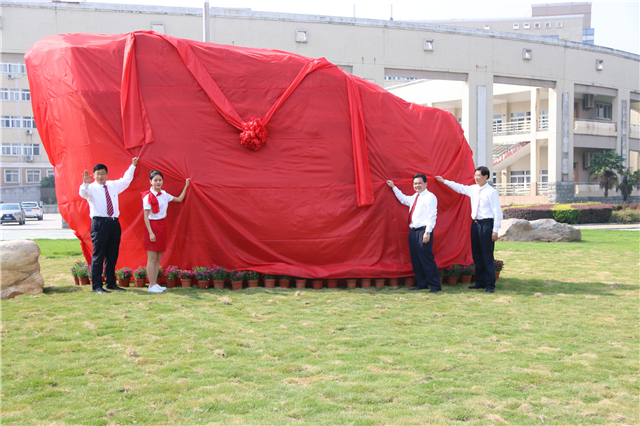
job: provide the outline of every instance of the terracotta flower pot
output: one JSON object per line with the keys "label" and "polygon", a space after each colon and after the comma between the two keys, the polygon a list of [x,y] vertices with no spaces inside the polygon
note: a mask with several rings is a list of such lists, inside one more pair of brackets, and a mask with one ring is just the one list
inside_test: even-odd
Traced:
{"label": "terracotta flower pot", "polygon": [[248,286],[250,288],[254,287],[258,287],[259,280],[257,279],[253,280],[247,280]]}
{"label": "terracotta flower pot", "polygon": [[88,285],[90,284],[90,280],[89,277],[80,277],[79,279],[80,285]]}
{"label": "terracotta flower pot", "polygon": [[386,279],[384,278],[378,278],[376,279],[375,280],[375,284],[376,288],[381,288],[385,286],[385,283]]}
{"label": "terracotta flower pot", "polygon": [[496,279],[497,280],[498,280],[500,276],[500,272],[502,271],[495,271]]}
{"label": "terracotta flower pot", "polygon": [[469,284],[471,281],[472,275],[461,275],[461,283],[464,284]]}
{"label": "terracotta flower pot", "polygon": [[323,288],[324,280],[312,280],[312,286],[314,290],[319,290]]}
{"label": "terracotta flower pot", "polygon": [[214,278],[213,283],[214,289],[219,290],[223,290],[224,288],[224,280],[215,280]]}
{"label": "terracotta flower pot", "polygon": [[290,280],[280,279],[278,280],[279,286],[279,287],[284,288],[289,288],[290,286]]}
{"label": "terracotta flower pot", "polygon": [[130,278],[121,278],[123,279],[118,279],[118,285],[121,287],[129,287],[130,285]]}
{"label": "terracotta flower pot", "polygon": [[77,277],[73,277],[74,282],[74,286],[75,285],[79,286],[80,284],[79,278]]}
{"label": "terracotta flower pot", "polygon": [[399,284],[398,279],[399,278],[390,278],[389,281],[389,287],[398,287]]}
{"label": "terracotta flower pot", "polygon": [[361,281],[361,288],[370,288],[371,286],[371,279],[369,278],[362,278]]}
{"label": "terracotta flower pot", "polygon": [[458,281],[458,277],[456,276],[454,277],[447,277],[447,284],[451,286],[456,285]]}
{"label": "terracotta flower pot", "polygon": [[237,281],[231,281],[232,290],[242,290],[243,286],[243,281],[241,280]]}
{"label": "terracotta flower pot", "polygon": [[135,287],[139,288],[143,288],[145,285],[146,279],[144,278],[135,278]]}
{"label": "terracotta flower pot", "polygon": [[190,288],[192,285],[192,278],[181,278],[181,286],[184,288]]}
{"label": "terracotta flower pot", "polygon": [[166,281],[166,287],[169,288],[175,288],[177,285],[177,278],[167,278]]}
{"label": "terracotta flower pot", "polygon": [[352,289],[358,288],[357,287],[357,279],[347,279],[347,288]]}
{"label": "terracotta flower pot", "polygon": [[336,279],[328,279],[327,282],[327,288],[331,289],[335,289],[338,288],[338,280]]}
{"label": "terracotta flower pot", "polygon": [[474,273],[471,278],[471,282],[475,283],[476,281],[476,276]]}
{"label": "terracotta flower pot", "polygon": [[264,287],[267,288],[275,288],[275,284],[276,280],[275,278],[271,279],[264,279]]}
{"label": "terracotta flower pot", "polygon": [[308,280],[300,278],[295,280],[296,289],[302,289],[306,288],[306,281]]}
{"label": "terracotta flower pot", "polygon": [[406,277],[404,281],[404,285],[407,287],[412,287],[416,286],[416,278],[414,277]]}
{"label": "terracotta flower pot", "polygon": [[440,285],[442,285],[444,280],[444,277],[442,276],[439,277],[440,281]]}
{"label": "terracotta flower pot", "polygon": [[198,281],[198,285],[200,289],[208,289],[209,287],[209,280],[196,280]]}

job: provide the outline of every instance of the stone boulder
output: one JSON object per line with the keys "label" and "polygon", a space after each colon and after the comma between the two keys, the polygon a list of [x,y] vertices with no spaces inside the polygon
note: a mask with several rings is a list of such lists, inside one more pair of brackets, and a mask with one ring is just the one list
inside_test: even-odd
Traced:
{"label": "stone boulder", "polygon": [[519,242],[532,241],[557,242],[575,242],[581,240],[581,231],[573,226],[566,224],[557,222],[553,219],[543,219],[530,221],[519,219],[508,219],[503,221],[499,233],[499,241],[515,241]]}
{"label": "stone boulder", "polygon": [[40,266],[38,260],[40,253],[40,248],[34,241],[19,240],[17,241],[6,241],[0,242],[0,299],[9,299],[24,294],[37,294],[43,292],[44,282],[40,274]]}

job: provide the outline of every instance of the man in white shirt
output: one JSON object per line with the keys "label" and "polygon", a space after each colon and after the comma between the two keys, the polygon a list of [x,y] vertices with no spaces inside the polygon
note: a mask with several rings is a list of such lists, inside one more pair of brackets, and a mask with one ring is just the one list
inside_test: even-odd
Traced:
{"label": "man in white shirt", "polygon": [[433,246],[432,232],[435,225],[437,214],[437,198],[427,190],[427,177],[423,174],[416,174],[413,178],[413,186],[416,193],[411,196],[404,195],[391,180],[386,181],[387,185],[392,188],[396,197],[401,203],[410,207],[408,219],[410,230],[408,238],[411,259],[412,265],[418,286],[410,290],[422,290],[431,287],[430,292],[434,293],[441,290],[439,274],[432,250]]}
{"label": "man in white shirt", "polygon": [[491,173],[487,167],[481,166],[476,169],[474,176],[477,185],[462,185],[436,176],[436,180],[447,185],[455,191],[470,197],[472,210],[471,215],[472,220],[471,233],[472,253],[475,265],[476,284],[469,287],[470,289],[485,288],[486,292],[493,293],[495,289],[495,281],[494,246],[497,239],[503,216],[497,191],[487,183]]}
{"label": "man in white shirt", "polygon": [[121,238],[121,229],[118,219],[120,214],[119,207],[118,194],[127,189],[133,179],[138,160],[137,156],[132,159],[132,164],[121,179],[113,181],[107,180],[108,175],[107,166],[98,163],[93,170],[94,183],[87,169],[83,174],[83,182],[79,189],[79,195],[88,201],[90,209],[91,225],[91,232],[93,251],[91,266],[92,286],[93,292],[100,294],[110,293],[102,287],[103,267],[107,289],[125,291],[116,284],[115,267],[119,252],[119,246]]}

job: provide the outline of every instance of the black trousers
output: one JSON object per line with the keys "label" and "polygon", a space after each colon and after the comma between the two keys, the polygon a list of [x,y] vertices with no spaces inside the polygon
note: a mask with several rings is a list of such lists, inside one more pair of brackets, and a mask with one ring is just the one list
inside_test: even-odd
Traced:
{"label": "black trousers", "polygon": [[495,275],[494,248],[495,244],[492,240],[493,220],[488,220],[483,222],[472,221],[471,233],[472,253],[475,266],[476,286],[491,290],[495,289],[495,283],[496,279]]}
{"label": "black trousers", "polygon": [[121,228],[118,220],[98,219],[92,219],[91,228],[91,234],[93,246],[93,253],[91,265],[92,286],[93,290],[102,288],[102,278],[103,272],[106,280],[107,287],[113,287],[116,285],[115,268],[119,253],[119,247],[121,239]]}
{"label": "black trousers", "polygon": [[434,256],[432,251],[434,239],[432,233],[429,243],[423,244],[423,238],[425,230],[419,231],[410,231],[408,238],[411,260],[413,269],[417,282],[417,287],[426,289],[430,285],[432,291],[441,289],[438,269],[434,260]]}

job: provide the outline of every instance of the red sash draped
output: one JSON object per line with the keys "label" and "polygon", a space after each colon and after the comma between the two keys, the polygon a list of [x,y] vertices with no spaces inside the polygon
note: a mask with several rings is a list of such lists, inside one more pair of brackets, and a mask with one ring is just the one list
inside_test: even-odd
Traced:
{"label": "red sash draped", "polygon": [[[151,205],[151,209],[152,213],[156,214],[159,213],[159,205],[156,194],[152,192],[154,191],[148,190],[141,193],[143,200],[144,198],[148,193],[149,197],[149,204]],[[162,193],[158,193],[157,195],[159,195]]]}

